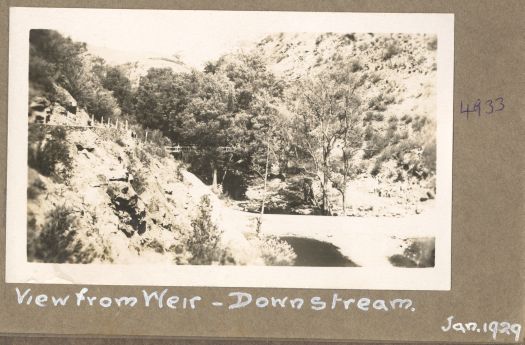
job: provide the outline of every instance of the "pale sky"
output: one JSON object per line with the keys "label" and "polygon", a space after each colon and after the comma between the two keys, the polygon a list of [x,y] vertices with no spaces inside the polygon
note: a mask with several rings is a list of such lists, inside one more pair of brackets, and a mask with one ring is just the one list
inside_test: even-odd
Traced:
{"label": "pale sky", "polygon": [[[64,8],[25,8],[15,7],[10,9],[10,26],[46,29],[54,29],[79,41],[85,42],[91,45],[129,53],[133,56],[150,57],[154,55],[166,57],[179,53],[186,63],[198,68],[202,67],[204,62],[216,59],[221,55],[239,46],[241,42],[254,42],[271,33],[284,32],[378,32],[435,33],[447,15],[433,14],[405,14],[302,12],[263,12],[147,10]],[[11,40],[16,37],[10,32]]]}
{"label": "pale sky", "polygon": [[67,10],[67,14],[55,13],[56,20],[47,22],[45,26],[37,28],[55,29],[76,41],[82,41],[94,46],[107,48],[124,52],[129,52],[131,57],[141,56],[145,57],[158,56],[168,57],[174,54],[180,54],[184,62],[195,67],[202,67],[206,61],[215,59],[246,41],[255,41],[262,38],[269,33],[267,26],[255,25],[245,16],[224,16],[228,12],[220,13],[185,11],[148,11],[144,12],[135,10],[87,11],[81,12],[73,10]]}

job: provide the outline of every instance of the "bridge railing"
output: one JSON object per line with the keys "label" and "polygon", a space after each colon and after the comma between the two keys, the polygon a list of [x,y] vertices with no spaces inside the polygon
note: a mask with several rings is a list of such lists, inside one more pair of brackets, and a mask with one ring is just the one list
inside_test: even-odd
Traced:
{"label": "bridge railing", "polygon": [[[168,152],[172,153],[189,152],[194,152],[206,150],[204,149],[206,148],[195,146],[196,145],[184,146],[174,145],[176,146],[165,146],[165,150]],[[227,152],[232,152],[234,151],[234,147],[221,146],[222,147],[218,147],[219,152],[220,151]]]}

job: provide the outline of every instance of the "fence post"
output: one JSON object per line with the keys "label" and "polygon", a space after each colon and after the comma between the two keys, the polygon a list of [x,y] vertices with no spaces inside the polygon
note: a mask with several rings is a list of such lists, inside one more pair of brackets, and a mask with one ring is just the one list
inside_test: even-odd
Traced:
{"label": "fence post", "polygon": [[95,125],[95,120],[94,115],[92,115],[91,120],[91,127],[94,127]]}
{"label": "fence post", "polygon": [[101,117],[101,122],[100,122],[103,128],[104,126],[104,117]]}
{"label": "fence post", "polygon": [[145,136],[145,142],[147,142],[148,132],[146,129]]}
{"label": "fence post", "polygon": [[119,120],[117,117],[116,124],[116,128],[118,131],[119,127]]}

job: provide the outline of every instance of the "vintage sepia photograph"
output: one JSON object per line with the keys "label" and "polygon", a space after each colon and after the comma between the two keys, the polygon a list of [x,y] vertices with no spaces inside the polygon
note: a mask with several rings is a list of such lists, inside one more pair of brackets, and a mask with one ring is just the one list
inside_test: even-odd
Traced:
{"label": "vintage sepia photograph", "polygon": [[134,284],[173,284],[175,280],[183,285],[368,288],[448,289],[450,284],[450,239],[452,131],[453,16],[425,15],[116,10],[12,8],[11,14],[10,108],[8,194],[8,281],[31,282]]}

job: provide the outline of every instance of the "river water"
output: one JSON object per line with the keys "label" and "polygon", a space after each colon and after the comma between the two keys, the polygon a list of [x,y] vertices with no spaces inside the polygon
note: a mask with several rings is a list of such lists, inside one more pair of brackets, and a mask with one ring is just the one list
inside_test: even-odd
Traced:
{"label": "river water", "polygon": [[297,256],[295,263],[295,266],[326,267],[355,267],[357,265],[345,256],[341,254],[338,247],[330,243],[308,238],[300,237],[280,237],[280,239],[288,243],[293,249]]}

